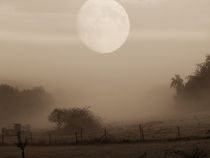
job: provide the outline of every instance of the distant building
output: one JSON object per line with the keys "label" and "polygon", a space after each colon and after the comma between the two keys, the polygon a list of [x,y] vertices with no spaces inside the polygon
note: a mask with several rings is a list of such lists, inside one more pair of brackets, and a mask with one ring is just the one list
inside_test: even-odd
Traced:
{"label": "distant building", "polygon": [[6,136],[16,136],[18,132],[28,133],[31,132],[31,128],[29,124],[25,125],[22,125],[18,123],[12,123],[14,124],[10,124],[2,128],[2,134]]}

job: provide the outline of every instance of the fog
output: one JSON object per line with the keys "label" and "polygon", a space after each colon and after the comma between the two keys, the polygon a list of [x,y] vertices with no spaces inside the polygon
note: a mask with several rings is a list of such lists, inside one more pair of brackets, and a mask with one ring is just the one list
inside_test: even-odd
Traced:
{"label": "fog", "polygon": [[[170,88],[171,77],[175,74],[179,74],[184,77],[190,74],[195,69],[195,64],[200,63],[209,52],[210,33],[209,10],[209,1],[205,0],[199,2],[194,0],[176,1],[160,1],[160,3],[139,3],[131,0],[132,4],[126,1],[121,2],[127,10],[130,18],[132,27],[130,36],[122,48],[111,54],[104,55],[93,52],[87,48],[78,40],[75,26],[74,26],[76,14],[81,3],[81,1],[73,3],[70,8],[75,8],[70,11],[66,8],[66,2],[59,2],[59,8],[54,7],[56,2],[50,3],[47,1],[36,3],[36,5],[29,5],[26,1],[22,0],[19,2],[6,1],[0,2],[0,82],[14,85],[21,88],[30,88],[36,86],[43,86],[47,91],[53,95],[56,101],[55,107],[79,107],[90,106],[93,111],[106,120],[129,121],[136,120],[168,117],[175,114],[174,101],[174,90]],[[39,8],[42,3],[46,8]],[[176,12],[178,8],[180,12]]]}
{"label": "fog", "polygon": [[[174,106],[173,101],[173,91],[170,87],[170,82],[173,75],[180,72],[184,77],[193,71],[195,64],[201,61],[205,55],[197,52],[207,52],[207,45],[205,48],[205,43],[192,42],[188,43],[176,42],[155,42],[151,48],[151,42],[139,44],[131,41],[128,46],[123,47],[119,52],[106,56],[88,51],[85,48],[69,47],[30,45],[12,43],[13,47],[5,43],[2,48],[7,52],[1,52],[1,73],[2,83],[11,83],[19,87],[23,87],[44,86],[48,92],[52,93],[58,101],[58,107],[87,106],[91,106],[94,111],[107,119],[137,119],[150,117],[160,115]],[[140,47],[141,51],[137,49]],[[132,47],[138,47],[135,49]],[[171,51],[169,52],[169,47]]]}

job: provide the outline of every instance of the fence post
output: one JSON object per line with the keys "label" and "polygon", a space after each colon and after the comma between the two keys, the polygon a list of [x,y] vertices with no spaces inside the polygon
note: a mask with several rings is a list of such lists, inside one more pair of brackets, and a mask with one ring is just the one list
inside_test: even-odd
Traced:
{"label": "fence post", "polygon": [[142,139],[142,133],[141,128],[142,130],[141,124],[139,124],[139,141],[143,140]]}
{"label": "fence post", "polygon": [[77,145],[78,141],[78,136],[76,131],[75,133],[75,142]]}
{"label": "fence post", "polygon": [[33,135],[31,131],[30,136],[30,141],[32,145],[33,142]]}
{"label": "fence post", "polygon": [[81,142],[83,141],[83,129],[82,127],[80,132]]}
{"label": "fence post", "polygon": [[141,124],[139,124],[139,134],[140,140],[139,138],[140,142],[142,140],[144,140],[144,132],[143,128]]}
{"label": "fence post", "polygon": [[142,134],[142,139],[144,142],[145,136],[144,135],[144,131],[143,127],[141,128]]}
{"label": "fence post", "polygon": [[104,136],[106,142],[108,140],[107,135],[107,129],[105,127],[104,132]]}
{"label": "fence post", "polygon": [[3,146],[4,144],[4,134],[2,134],[1,138],[1,142]]}
{"label": "fence post", "polygon": [[181,136],[180,126],[178,126],[177,129],[177,137],[180,138]]}
{"label": "fence post", "polygon": [[52,135],[53,134],[49,133],[49,145],[51,145],[52,141]]}

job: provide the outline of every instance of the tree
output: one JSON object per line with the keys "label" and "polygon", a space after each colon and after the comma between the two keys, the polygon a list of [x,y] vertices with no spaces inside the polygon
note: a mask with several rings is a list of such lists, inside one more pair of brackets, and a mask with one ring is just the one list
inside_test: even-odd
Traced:
{"label": "tree", "polygon": [[185,84],[183,80],[179,75],[174,75],[176,76],[172,78],[171,87],[176,88],[177,93],[176,96],[178,103],[184,105],[189,105],[189,107],[196,109],[200,108],[200,109],[204,110],[208,108],[210,108],[210,102],[209,98],[210,94],[210,55],[207,55],[205,61],[201,63],[196,65],[196,68],[193,74],[188,75],[186,79],[186,80]]}
{"label": "tree", "polygon": [[55,123],[58,129],[61,129],[63,127],[65,120],[65,116],[66,118],[65,114],[65,110],[61,109],[56,109],[58,108],[54,109],[50,115],[49,116],[49,121]]}
{"label": "tree", "polygon": [[172,78],[171,84],[171,88],[175,88],[176,90],[177,96],[179,96],[182,92],[184,88],[184,80],[179,76],[181,75],[174,75],[176,76]]}
{"label": "tree", "polygon": [[[21,90],[15,87],[6,84],[2,84],[0,87],[0,123],[6,123],[10,122],[23,121],[27,119],[27,121],[32,122],[39,122],[40,120],[44,120],[45,115],[47,115],[46,113],[54,103],[54,100],[52,96],[43,89],[45,88],[40,87],[36,87],[31,89],[27,89]],[[41,117],[36,117],[39,116]]]}
{"label": "tree", "polygon": [[210,88],[210,55],[206,56],[206,60],[203,63],[197,64],[196,70],[195,70],[194,74],[188,76],[187,79],[188,79],[185,87],[185,91],[192,94],[192,93],[196,93],[197,94],[201,92],[201,91],[205,89],[206,90],[208,89],[209,92]]}
{"label": "tree", "polygon": [[74,131],[79,130],[82,128],[83,128],[87,130],[96,130],[101,128],[101,122],[99,118],[95,115],[94,114],[90,109],[85,107],[86,108],[75,108],[61,109],[57,109],[53,110],[51,114],[49,116],[49,121],[56,124],[57,129],[67,130]]}

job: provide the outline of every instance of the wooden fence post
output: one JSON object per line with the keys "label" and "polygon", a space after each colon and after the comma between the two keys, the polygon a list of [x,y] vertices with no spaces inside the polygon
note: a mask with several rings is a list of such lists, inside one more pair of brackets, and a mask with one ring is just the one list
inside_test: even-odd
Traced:
{"label": "wooden fence post", "polygon": [[4,144],[4,134],[2,134],[1,138],[1,142],[3,146]]}
{"label": "wooden fence post", "polygon": [[105,127],[104,132],[104,136],[106,140],[107,138],[107,129]]}
{"label": "wooden fence post", "polygon": [[78,141],[78,136],[76,131],[75,133],[75,142],[77,145]]}
{"label": "wooden fence post", "polygon": [[139,141],[143,140],[142,139],[142,132],[141,134],[142,131],[141,130],[142,128],[140,123],[139,125]]}
{"label": "wooden fence post", "polygon": [[144,140],[144,132],[143,128],[141,124],[139,124],[139,134],[140,140],[139,138],[140,142],[142,140]]}
{"label": "wooden fence post", "polygon": [[81,128],[80,133],[80,137],[82,143],[83,140],[83,128]]}
{"label": "wooden fence post", "polygon": [[33,135],[31,131],[30,136],[30,141],[32,145],[33,142]]}
{"label": "wooden fence post", "polygon": [[144,142],[145,136],[144,135],[144,131],[143,126],[141,130],[142,132],[142,139]]}
{"label": "wooden fence post", "polygon": [[49,133],[49,145],[51,145],[52,141],[52,135],[53,134]]}
{"label": "wooden fence post", "polygon": [[100,141],[106,143],[104,142],[112,141],[113,140],[112,136],[108,133],[106,128],[104,128],[104,134],[100,137]]}
{"label": "wooden fence post", "polygon": [[181,133],[180,126],[178,126],[177,129],[177,137],[180,138],[181,137]]}

